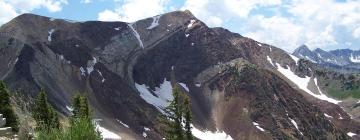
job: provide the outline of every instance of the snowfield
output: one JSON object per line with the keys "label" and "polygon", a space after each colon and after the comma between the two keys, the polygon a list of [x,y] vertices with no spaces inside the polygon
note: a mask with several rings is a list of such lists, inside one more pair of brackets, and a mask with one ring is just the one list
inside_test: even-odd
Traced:
{"label": "snowfield", "polygon": [[323,94],[318,86],[317,80],[315,77],[314,81],[319,91],[320,95],[314,93],[307,88],[309,83],[311,79],[312,78],[307,76],[304,78],[300,77],[296,75],[296,74],[292,72],[288,66],[285,67],[287,68],[284,68],[277,63],[276,64],[278,67],[278,71],[299,87],[299,88],[318,99],[327,101],[331,103],[337,104],[342,101],[338,101],[334,99],[328,97],[324,94]]}
{"label": "snowfield", "polygon": [[144,48],[143,42],[141,40],[140,36],[137,31],[133,26],[133,23],[129,23],[128,25],[133,32],[134,35],[137,39],[141,48]]}
{"label": "snowfield", "polygon": [[353,56],[353,54],[351,54],[351,56],[349,58],[351,62],[356,63],[360,63],[360,56]]}
{"label": "snowfield", "polygon": [[159,24],[159,20],[161,16],[162,15],[158,15],[158,16],[153,17],[153,21],[149,27],[146,28],[148,29],[152,29],[158,26]]}
{"label": "snowfield", "polygon": [[208,131],[202,131],[193,126],[190,127],[194,128],[192,130],[192,134],[197,138],[201,140],[233,140],[233,139],[229,134],[228,136],[225,132],[221,131],[223,132],[218,131],[214,132]]}
{"label": "snowfield", "polygon": [[171,82],[164,79],[163,83],[159,86],[161,87],[155,87],[155,91],[152,92],[157,96],[155,96],[149,91],[149,87],[144,84],[141,85],[136,83],[135,82],[135,86],[140,93],[140,95],[147,103],[151,104],[157,108],[157,109],[163,113],[164,113],[163,109],[164,109],[169,105],[171,100],[173,99],[172,92],[172,87]]}
{"label": "snowfield", "polygon": [[97,124],[96,126],[96,130],[99,131],[103,139],[104,140],[111,139],[116,140],[120,140],[121,138],[121,137],[113,132],[110,131],[105,128],[100,126],[100,125]]}

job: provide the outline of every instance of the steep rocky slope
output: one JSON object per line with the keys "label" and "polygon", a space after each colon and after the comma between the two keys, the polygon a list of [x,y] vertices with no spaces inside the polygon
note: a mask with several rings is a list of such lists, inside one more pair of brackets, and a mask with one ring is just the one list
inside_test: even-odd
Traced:
{"label": "steep rocky slope", "polygon": [[[158,126],[157,117],[172,98],[171,93],[172,86],[179,86],[184,93],[190,96],[194,118],[194,135],[200,139],[205,135],[213,135],[231,139],[351,139],[346,133],[360,134],[360,125],[356,120],[357,101],[353,99],[347,99],[341,102],[329,97],[327,91],[322,90],[326,84],[325,75],[333,72],[315,64],[288,54],[279,48],[258,42],[222,28],[209,28],[195,17],[188,11],[176,11],[131,23],[117,22],[102,22],[96,21],[78,22],[55,19],[29,14],[22,15],[0,27],[0,78],[6,82],[11,89],[34,97],[41,88],[45,88],[48,93],[48,98],[58,111],[65,115],[69,115],[70,98],[77,92],[83,93],[90,98],[90,103],[94,111],[94,118],[101,119],[100,126],[115,133],[123,139],[161,139],[163,134]],[[353,115],[353,120],[344,109]],[[321,75],[318,71],[325,72]],[[341,119],[337,118],[339,114]]]}

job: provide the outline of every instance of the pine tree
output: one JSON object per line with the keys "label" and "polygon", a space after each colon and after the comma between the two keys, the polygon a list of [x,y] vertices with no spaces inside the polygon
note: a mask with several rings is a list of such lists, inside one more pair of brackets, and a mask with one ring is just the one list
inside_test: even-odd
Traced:
{"label": "pine tree", "polygon": [[18,126],[19,124],[18,119],[11,105],[10,97],[10,93],[5,84],[3,81],[0,81],[0,113],[3,114],[6,119],[7,119],[6,122],[5,126],[7,127],[11,127],[14,132],[16,132],[19,130]]}
{"label": "pine tree", "polygon": [[180,100],[180,92],[179,88],[175,86],[173,89],[173,100],[171,101],[169,106],[165,108],[166,117],[168,121],[166,124],[167,125],[166,138],[166,139],[173,140],[183,140],[183,137],[184,133],[182,127],[183,115],[183,111],[182,106]]}
{"label": "pine tree", "polygon": [[33,114],[34,118],[37,123],[37,126],[39,130],[44,130],[48,131],[54,128],[59,128],[60,126],[60,125],[57,113],[56,112],[50,104],[48,103],[45,91],[42,89],[41,89],[37,97],[35,102],[35,106]]}
{"label": "pine tree", "polygon": [[90,112],[88,102],[86,97],[85,96],[77,95],[76,95],[73,100],[73,111],[72,111],[74,119],[75,118],[89,118],[90,116]]}
{"label": "pine tree", "polygon": [[185,131],[186,139],[189,140],[193,140],[193,136],[191,131],[192,127],[191,126],[192,118],[191,109],[190,100],[188,96],[186,96],[184,100],[184,112],[185,112],[184,116],[185,120],[184,121],[185,127]]}

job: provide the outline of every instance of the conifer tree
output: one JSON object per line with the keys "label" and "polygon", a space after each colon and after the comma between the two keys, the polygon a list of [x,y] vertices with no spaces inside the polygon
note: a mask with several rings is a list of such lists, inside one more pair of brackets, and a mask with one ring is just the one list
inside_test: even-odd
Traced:
{"label": "conifer tree", "polygon": [[48,131],[53,128],[59,128],[59,121],[58,116],[56,112],[50,104],[48,103],[45,91],[42,89],[41,89],[37,97],[35,102],[35,106],[33,114],[34,118],[37,123],[38,129],[42,130],[46,130]]}
{"label": "conifer tree", "polygon": [[10,97],[10,93],[5,84],[3,81],[0,81],[0,114],[3,114],[6,119],[6,123],[5,126],[7,127],[11,127],[14,132],[16,132],[19,130],[18,127],[18,119],[11,105]]}
{"label": "conifer tree", "polygon": [[169,121],[167,124],[166,139],[173,140],[183,140],[184,136],[182,127],[183,115],[183,111],[182,106],[180,100],[180,92],[179,88],[175,86],[173,89],[173,100],[171,101],[169,106],[165,109],[166,117]]}
{"label": "conifer tree", "polygon": [[193,140],[193,136],[191,130],[192,129],[191,126],[192,118],[191,109],[190,100],[188,96],[185,96],[184,103],[184,116],[185,120],[184,121],[185,127],[185,131],[186,139],[189,140]]}

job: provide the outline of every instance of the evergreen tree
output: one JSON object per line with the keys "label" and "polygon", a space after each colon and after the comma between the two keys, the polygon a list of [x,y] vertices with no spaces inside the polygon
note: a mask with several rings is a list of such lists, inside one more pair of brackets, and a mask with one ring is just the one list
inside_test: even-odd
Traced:
{"label": "evergreen tree", "polygon": [[42,89],[41,89],[37,97],[35,102],[35,106],[33,114],[34,118],[37,123],[37,125],[38,129],[42,130],[46,130],[48,131],[53,128],[59,128],[60,125],[57,113],[56,112],[50,104],[48,103],[45,91]]}
{"label": "evergreen tree", "polygon": [[3,114],[4,118],[6,118],[6,122],[5,126],[7,127],[11,127],[14,132],[16,132],[19,130],[18,126],[19,124],[18,119],[11,105],[10,97],[10,93],[5,84],[3,81],[0,81],[0,114]]}
{"label": "evergreen tree", "polygon": [[189,140],[193,140],[193,136],[191,130],[192,129],[191,126],[192,119],[191,108],[190,101],[189,97],[186,96],[184,100],[184,110],[185,114],[184,115],[185,120],[184,121],[185,127],[185,131],[186,139]]}
{"label": "evergreen tree", "polygon": [[166,139],[173,140],[183,140],[183,134],[182,123],[183,117],[182,119],[183,114],[183,110],[180,101],[180,92],[179,88],[175,86],[173,89],[173,100],[171,101],[169,106],[165,109],[165,113],[168,115],[164,116],[170,121],[165,124],[167,124]]}
{"label": "evergreen tree", "polygon": [[76,95],[73,100],[73,111],[72,111],[74,119],[75,118],[89,118],[90,116],[90,112],[88,102],[86,97],[85,96],[77,95]]}

